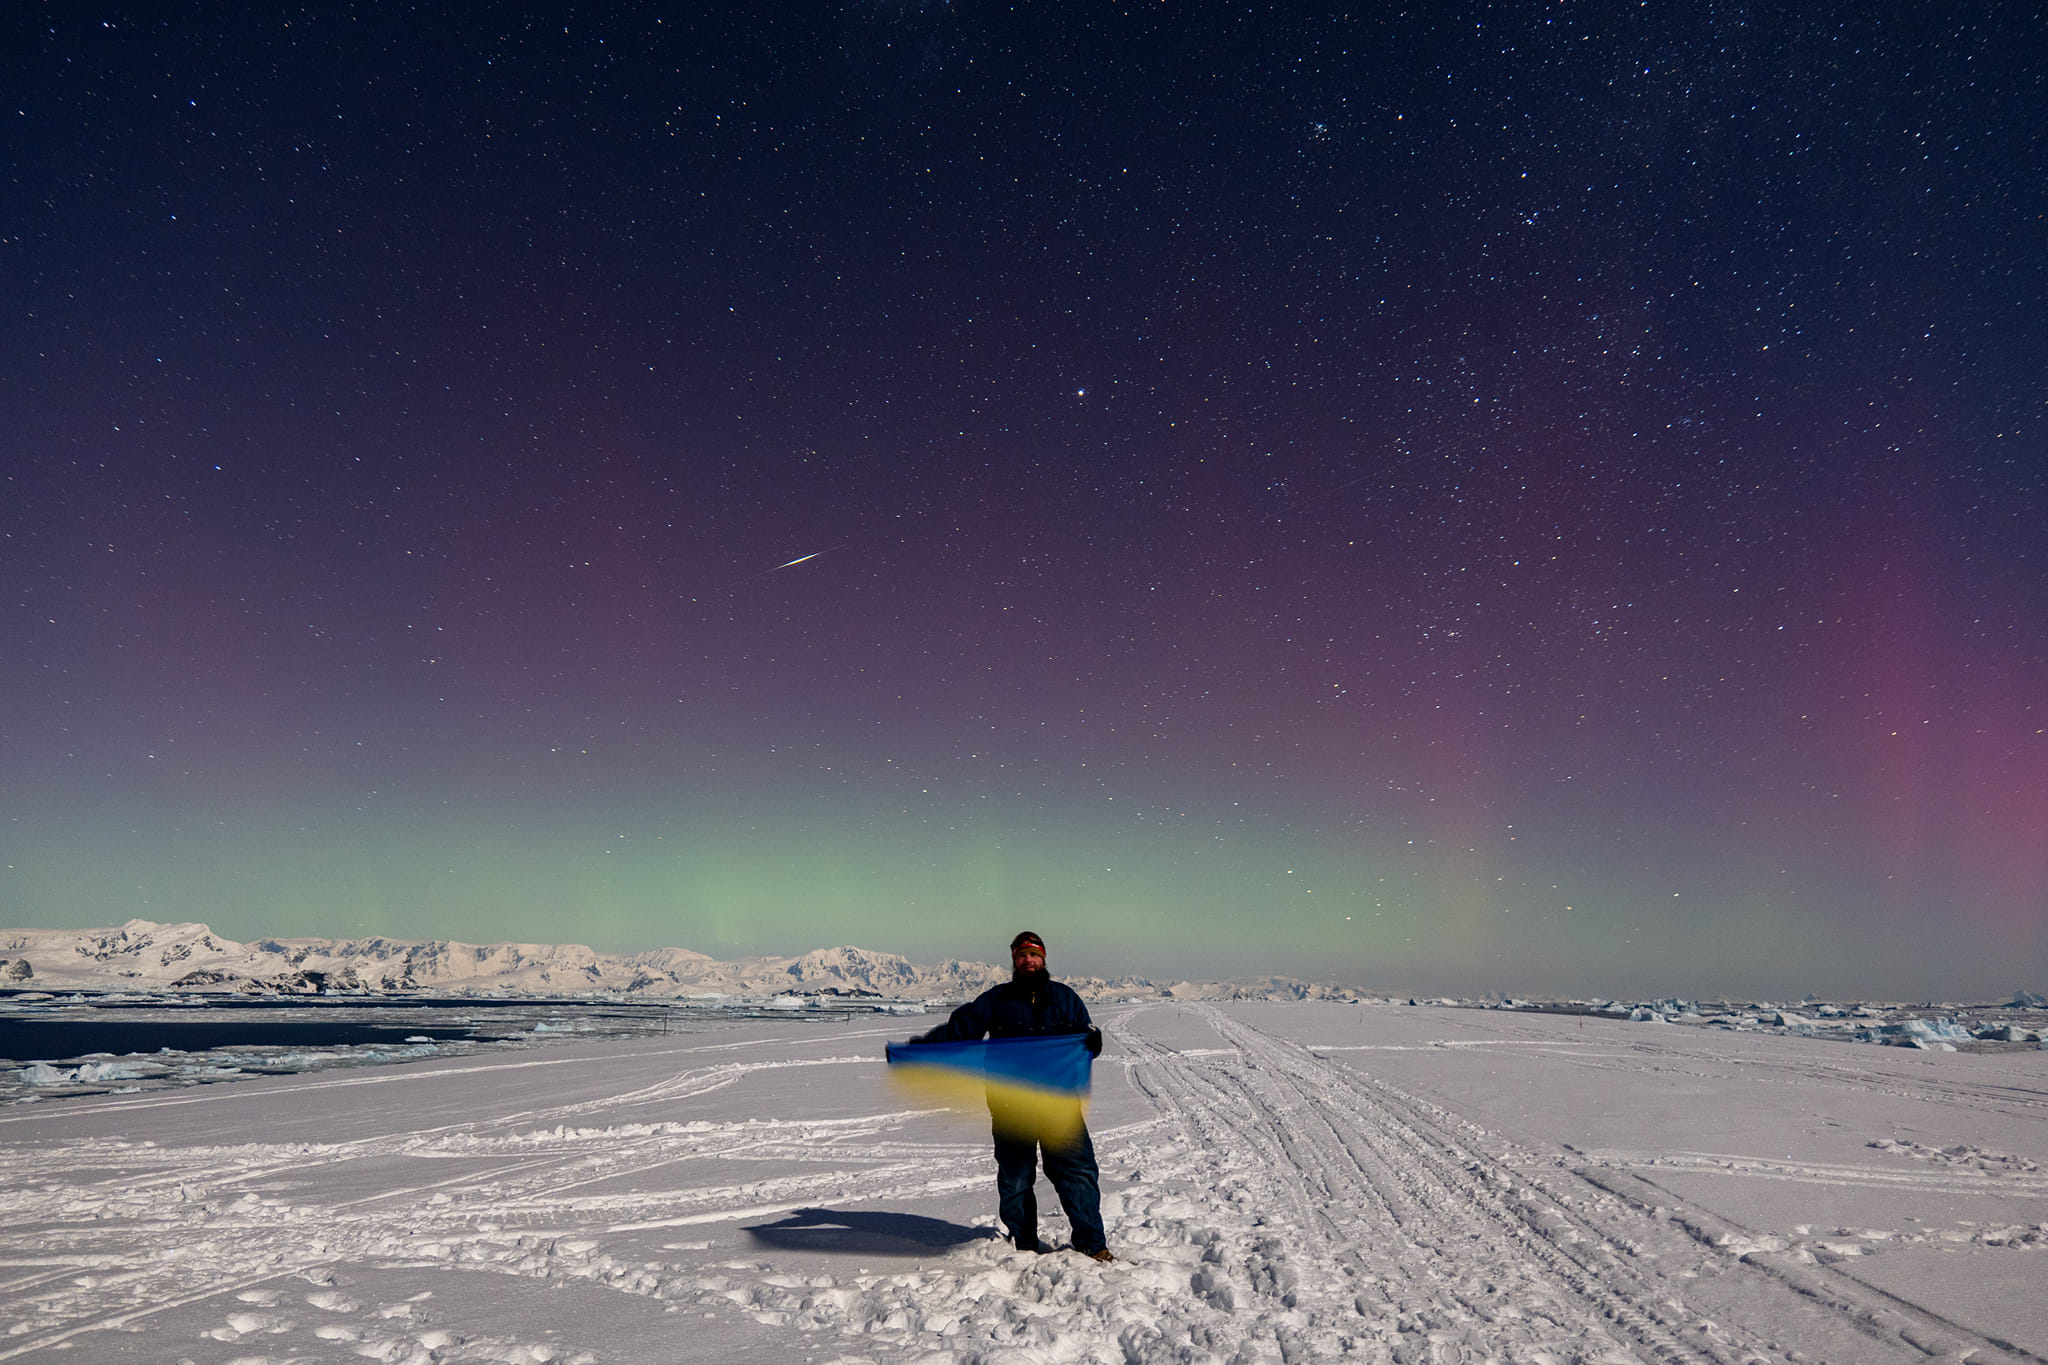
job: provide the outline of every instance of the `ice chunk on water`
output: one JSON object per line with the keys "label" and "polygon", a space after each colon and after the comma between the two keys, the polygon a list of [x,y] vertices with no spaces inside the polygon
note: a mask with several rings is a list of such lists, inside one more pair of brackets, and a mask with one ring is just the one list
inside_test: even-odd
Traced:
{"label": "ice chunk on water", "polygon": [[1967,1027],[1952,1019],[1927,1020],[1915,1018],[1881,1026],[1878,1032],[1889,1037],[1902,1037],[1934,1042],[1967,1042],[1973,1039]]}

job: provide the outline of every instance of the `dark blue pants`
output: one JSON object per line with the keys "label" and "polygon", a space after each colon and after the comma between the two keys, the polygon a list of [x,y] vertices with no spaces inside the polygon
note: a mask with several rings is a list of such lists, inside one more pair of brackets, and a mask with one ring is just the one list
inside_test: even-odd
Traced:
{"label": "dark blue pants", "polygon": [[[1084,1127],[1075,1142],[1062,1146],[1047,1145],[1042,1148],[1044,1169],[1072,1226],[1073,1248],[1088,1255],[1105,1248],[1106,1240],[1100,1210],[1098,1166],[1089,1135]],[[1039,1142],[1006,1137],[1000,1129],[994,1132],[1000,1219],[1020,1250],[1037,1246],[1036,1160],[1041,1151]]]}

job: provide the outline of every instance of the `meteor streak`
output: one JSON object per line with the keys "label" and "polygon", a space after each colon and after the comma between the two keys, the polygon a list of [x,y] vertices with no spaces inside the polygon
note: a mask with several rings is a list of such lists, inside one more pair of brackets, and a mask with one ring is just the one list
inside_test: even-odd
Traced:
{"label": "meteor streak", "polygon": [[734,582],[727,591],[736,591],[740,587],[773,573],[812,561],[841,547],[845,542],[828,546],[823,550],[812,552],[792,559],[783,563],[760,570]]}

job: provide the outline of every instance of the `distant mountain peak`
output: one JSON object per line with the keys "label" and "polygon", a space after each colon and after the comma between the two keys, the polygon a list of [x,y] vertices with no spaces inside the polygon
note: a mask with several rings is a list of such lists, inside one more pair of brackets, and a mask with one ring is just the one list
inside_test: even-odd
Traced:
{"label": "distant mountain peak", "polygon": [[[806,994],[920,1000],[963,1000],[1009,978],[1006,966],[957,960],[922,965],[900,955],[848,945],[821,948],[791,957],[767,956],[722,961],[689,949],[666,947],[624,954],[600,953],[584,944],[472,943],[446,939],[263,937],[245,944],[217,935],[204,923],[161,924],[133,918],[114,928],[0,930],[0,962],[24,962],[39,989],[383,993],[620,994],[651,998]],[[1275,978],[1251,986],[1181,982],[1164,989],[1145,979],[1063,978],[1086,995],[1189,998],[1355,998],[1355,992]]]}

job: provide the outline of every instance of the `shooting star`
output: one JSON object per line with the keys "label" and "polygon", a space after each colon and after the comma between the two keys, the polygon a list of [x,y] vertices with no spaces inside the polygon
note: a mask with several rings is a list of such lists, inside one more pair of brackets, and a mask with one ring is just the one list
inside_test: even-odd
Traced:
{"label": "shooting star", "polygon": [[842,547],[845,542],[829,546],[824,549],[806,554],[777,565],[766,568],[733,582],[727,590],[736,591],[741,587],[768,575],[815,560]]}

